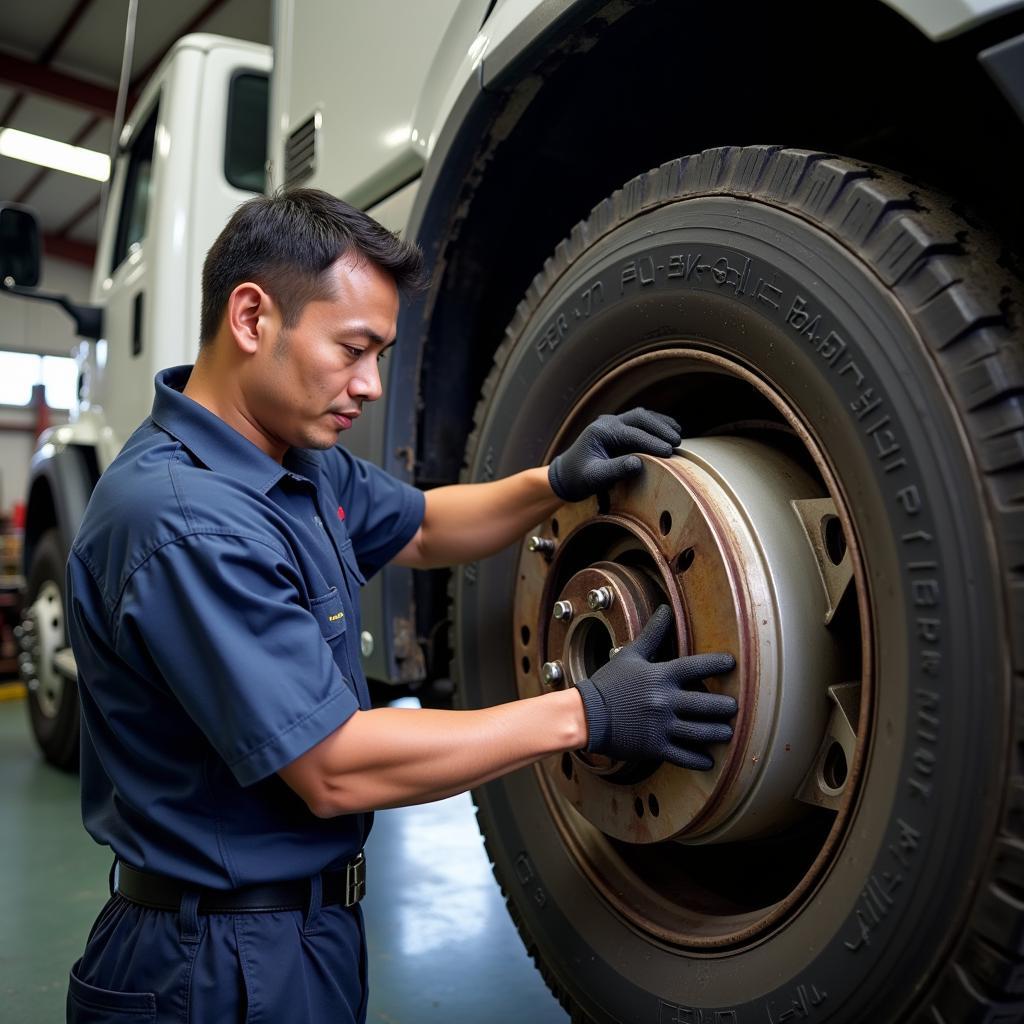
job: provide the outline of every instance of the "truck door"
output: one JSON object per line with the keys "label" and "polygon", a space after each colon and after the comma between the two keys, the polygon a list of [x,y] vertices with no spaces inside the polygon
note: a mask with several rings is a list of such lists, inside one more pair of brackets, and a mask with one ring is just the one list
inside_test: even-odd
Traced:
{"label": "truck door", "polygon": [[111,208],[107,218],[112,227],[112,241],[97,256],[106,263],[95,268],[100,294],[106,303],[105,326],[106,342],[101,344],[96,353],[94,397],[101,402],[108,421],[122,442],[146,415],[151,403],[150,388],[141,386],[139,362],[147,348],[147,304],[152,302],[152,259],[148,257],[147,241],[151,226],[150,214],[155,187],[154,153],[160,113],[158,102],[154,102],[150,110],[143,115],[127,151],[121,158],[110,198]]}

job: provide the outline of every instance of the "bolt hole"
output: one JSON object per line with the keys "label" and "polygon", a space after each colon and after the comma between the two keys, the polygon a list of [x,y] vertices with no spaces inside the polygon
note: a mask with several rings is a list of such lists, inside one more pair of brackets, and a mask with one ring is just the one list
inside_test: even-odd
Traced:
{"label": "bolt hole", "polygon": [[837,516],[826,516],[822,522],[822,533],[827,555],[832,563],[838,566],[843,560],[846,554],[847,546],[840,521]]}
{"label": "bolt hole", "polygon": [[659,803],[656,796],[653,793],[648,796],[648,807],[652,816],[657,817],[659,816],[660,810]]}
{"label": "bolt hole", "polygon": [[672,527],[672,515],[667,511],[663,511],[660,516],[659,527],[663,536],[667,536]]}
{"label": "bolt hole", "polygon": [[834,790],[842,789],[847,778],[848,770],[846,756],[842,746],[837,742],[833,742],[826,756],[823,768],[823,777],[827,786]]}
{"label": "bolt hole", "polygon": [[52,619],[52,627],[56,630],[59,626],[59,621],[57,618],[53,618],[55,619]]}
{"label": "bolt hole", "polygon": [[559,523],[556,517],[551,520],[551,530],[553,535],[557,538],[559,535]]}
{"label": "bolt hole", "polygon": [[573,772],[572,759],[569,753],[565,752],[562,756],[561,761],[561,769],[566,778],[571,781],[573,776]]}
{"label": "bolt hole", "polygon": [[642,799],[638,796],[635,801],[634,807],[636,815],[642,818],[644,813],[644,805]]}
{"label": "bolt hole", "polygon": [[526,656],[522,656],[522,669],[525,674],[529,674],[530,670],[530,659]]}
{"label": "bolt hole", "polygon": [[691,566],[694,560],[695,553],[693,547],[685,549],[677,558],[676,563],[676,569],[679,574],[685,573]]}
{"label": "bolt hole", "polygon": [[521,628],[521,638],[524,645],[528,644],[530,640],[530,631],[527,625],[523,625]]}

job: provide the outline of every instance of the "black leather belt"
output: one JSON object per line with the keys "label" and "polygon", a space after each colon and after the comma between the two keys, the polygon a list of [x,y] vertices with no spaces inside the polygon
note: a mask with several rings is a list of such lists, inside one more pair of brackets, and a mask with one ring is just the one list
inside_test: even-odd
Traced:
{"label": "black leather belt", "polygon": [[[178,911],[186,892],[199,892],[198,914],[246,912],[264,912],[308,909],[312,886],[309,879],[247,886],[231,890],[215,890],[192,886],[171,877],[140,871],[122,862],[118,862],[116,891],[130,901],[152,909]],[[365,858],[362,852],[341,870],[322,873],[322,906],[340,904],[350,908],[365,896]]]}

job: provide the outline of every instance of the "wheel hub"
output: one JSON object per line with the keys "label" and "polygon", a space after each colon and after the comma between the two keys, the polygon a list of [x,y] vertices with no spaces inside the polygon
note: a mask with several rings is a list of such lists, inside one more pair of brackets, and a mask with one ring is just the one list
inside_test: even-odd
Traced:
{"label": "wheel hub", "polygon": [[40,712],[47,718],[54,718],[58,714],[65,689],[65,683],[54,662],[54,656],[64,645],[63,604],[59,587],[53,580],[46,580],[40,588],[35,600],[25,614],[25,618],[17,632],[20,647],[19,666],[24,681],[35,697]]}
{"label": "wheel hub", "polygon": [[732,742],[711,749],[716,764],[709,773],[689,771],[667,764],[627,764],[580,752],[547,761],[542,769],[552,788],[592,824],[608,836],[635,844],[724,842],[769,833],[790,823],[808,803],[826,806],[842,797],[846,780],[835,759],[852,759],[854,741],[842,727],[856,721],[856,694],[842,688],[837,645],[827,626],[851,573],[849,554],[835,535],[836,510],[820,485],[791,459],[759,441],[718,436],[686,442],[669,460],[643,457],[643,473],[614,487],[607,497],[564,506],[549,525],[553,535],[521,550],[516,613],[517,642],[526,647],[518,680],[522,696],[571,685],[594,674],[620,648],[634,641],[659,603],[670,605],[676,624],[670,646],[658,659],[714,650],[735,654],[736,670],[704,681],[706,688],[735,696],[739,706]]}

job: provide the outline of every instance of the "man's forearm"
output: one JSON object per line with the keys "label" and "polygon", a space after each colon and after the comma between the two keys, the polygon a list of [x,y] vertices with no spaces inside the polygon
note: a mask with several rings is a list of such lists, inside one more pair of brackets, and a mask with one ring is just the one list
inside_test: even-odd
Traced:
{"label": "man's forearm", "polygon": [[357,712],[332,735],[280,772],[283,779],[304,798],[314,813],[322,817],[427,802],[462,792],[554,753],[581,748],[587,743],[587,730],[581,697],[574,688],[480,710],[467,711],[385,708]]}
{"label": "man's forearm", "polygon": [[546,467],[524,471],[493,482],[439,487],[426,492],[426,508],[423,525],[413,550],[405,550],[394,560],[398,563],[423,568],[461,564],[483,558],[500,551],[559,508],[563,502],[551,491]]}

